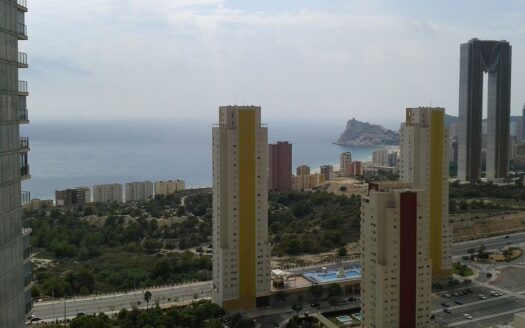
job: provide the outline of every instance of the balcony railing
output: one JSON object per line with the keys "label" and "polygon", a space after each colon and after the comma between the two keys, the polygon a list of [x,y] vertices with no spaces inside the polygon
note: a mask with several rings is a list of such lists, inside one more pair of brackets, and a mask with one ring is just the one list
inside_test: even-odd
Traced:
{"label": "balcony railing", "polygon": [[18,63],[22,65],[27,65],[27,54],[22,52],[18,52]]}
{"label": "balcony railing", "polygon": [[[30,203],[31,198],[30,193],[29,191],[22,191],[21,194],[21,205],[24,206]],[[24,228],[24,231],[28,229],[26,228]]]}
{"label": "balcony railing", "polygon": [[27,93],[28,91],[28,86],[27,81],[20,81],[19,79],[18,84],[18,92],[23,93]]}
{"label": "balcony railing", "polygon": [[17,23],[17,33],[20,35],[24,35],[22,36],[27,37],[27,27],[26,25],[21,23]]}
{"label": "balcony railing", "polygon": [[29,138],[27,137],[20,137],[20,148],[23,150],[25,150],[29,149]]}
{"label": "balcony railing", "polygon": [[17,0],[17,4],[22,7],[27,8],[27,0]]}
{"label": "balcony railing", "polygon": [[18,120],[21,121],[28,121],[28,110],[26,109],[18,109]]}
{"label": "balcony railing", "polygon": [[25,177],[29,176],[29,165],[25,165],[21,167],[21,177]]}

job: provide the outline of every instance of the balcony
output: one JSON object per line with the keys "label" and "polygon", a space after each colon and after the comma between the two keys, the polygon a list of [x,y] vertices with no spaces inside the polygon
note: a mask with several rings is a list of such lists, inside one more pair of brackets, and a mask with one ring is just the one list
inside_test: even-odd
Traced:
{"label": "balcony", "polygon": [[28,67],[27,58],[27,54],[22,52],[18,52],[18,56],[17,61],[19,69],[20,68],[26,68]]}
{"label": "balcony", "polygon": [[19,123],[23,124],[24,123],[29,123],[28,114],[28,110],[26,109],[18,109],[18,119]]}
{"label": "balcony", "polygon": [[18,39],[21,40],[26,40],[28,39],[27,34],[27,27],[26,25],[21,23],[17,23],[17,29]]}
{"label": "balcony", "polygon": [[22,180],[25,180],[30,178],[30,174],[29,165],[24,165],[20,167],[21,175]]}
{"label": "balcony", "polygon": [[17,4],[18,6],[22,11],[27,12],[27,0],[17,0]]}
{"label": "balcony", "polygon": [[29,138],[27,137],[20,137],[20,148],[21,152],[25,152],[29,151]]}
{"label": "balcony", "polygon": [[[28,191],[22,191],[21,194],[21,206],[25,206],[29,204],[31,200],[30,192]],[[27,231],[25,230],[29,230],[31,229],[26,229],[24,228],[23,232]]]}
{"label": "balcony", "polygon": [[18,84],[18,93],[21,95],[28,95],[28,86],[27,81],[20,81],[19,79]]}

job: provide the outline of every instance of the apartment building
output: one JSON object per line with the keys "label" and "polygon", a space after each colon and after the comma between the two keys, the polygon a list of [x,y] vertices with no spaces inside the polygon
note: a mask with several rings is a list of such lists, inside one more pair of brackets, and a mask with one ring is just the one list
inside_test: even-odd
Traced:
{"label": "apartment building", "polygon": [[269,190],[280,191],[288,191],[292,189],[292,144],[287,141],[279,141],[274,144],[269,144]]}
{"label": "apartment building", "polygon": [[91,191],[89,187],[78,187],[74,188],[70,188],[63,190],[59,190],[55,191],[55,202],[56,206],[67,206],[65,207],[78,206],[83,205],[91,201]]}
{"label": "apartment building", "polygon": [[93,202],[108,203],[116,202],[121,204],[123,201],[123,189],[121,184],[117,183],[113,184],[109,184],[93,185]]}
{"label": "apartment building", "polygon": [[334,167],[331,165],[322,165],[320,168],[320,174],[324,176],[324,180],[327,181],[333,180],[334,176]]}
{"label": "apartment building", "polygon": [[134,201],[145,200],[149,199],[153,197],[153,183],[150,181],[145,181],[143,182],[133,182],[125,184],[125,201],[128,202]]}
{"label": "apartment building", "polygon": [[424,190],[411,188],[411,183],[395,182],[370,183],[368,195],[362,198],[361,213],[361,250],[362,254],[361,309],[363,317],[363,328],[421,328],[430,327],[431,299],[431,262],[429,257],[428,230],[428,209]]}
{"label": "apartment building", "polygon": [[25,0],[0,0],[0,7],[0,168],[0,327],[13,328],[20,328],[25,327],[25,318],[30,312],[32,308],[31,288],[32,284],[31,250],[30,245],[30,229],[23,229],[22,220],[22,199],[21,182],[29,178],[28,152],[29,148],[28,138],[20,138],[20,124],[28,123],[26,100],[28,93],[27,82],[19,80],[19,69],[27,68],[27,55],[19,50],[19,41],[28,39],[25,21],[25,14],[27,10],[27,4]]}
{"label": "apartment building", "polygon": [[432,264],[432,273],[433,279],[437,279],[450,276],[452,272],[452,265],[451,260],[452,254],[453,230],[449,222],[448,208],[449,198],[448,181],[449,177],[448,140],[444,119],[446,111],[442,108],[419,107],[421,108],[406,108],[406,121],[401,126],[401,144],[400,148],[401,156],[399,171],[400,175],[400,180],[412,183],[414,188],[427,190],[426,200],[430,215],[429,220],[430,231],[428,239]]}
{"label": "apartment building", "polygon": [[268,239],[268,135],[267,127],[261,124],[261,108],[256,106],[225,106],[219,108],[219,123],[212,128],[213,166],[213,278],[212,301],[228,310],[255,308],[257,303],[264,300],[270,293],[271,280],[270,275],[270,261],[271,251]]}
{"label": "apartment building", "polygon": [[177,192],[185,190],[185,182],[186,181],[177,179],[178,180],[156,181],[154,185],[155,187],[155,195],[166,195],[173,194]]}
{"label": "apartment building", "polygon": [[343,152],[340,156],[340,167],[339,176],[344,177],[346,177],[351,176],[350,171],[350,166],[352,162],[352,157],[351,152]]}

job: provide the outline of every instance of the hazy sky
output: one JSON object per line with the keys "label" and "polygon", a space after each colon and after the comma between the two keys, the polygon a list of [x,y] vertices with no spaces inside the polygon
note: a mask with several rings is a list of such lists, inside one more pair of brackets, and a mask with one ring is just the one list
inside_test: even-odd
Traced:
{"label": "hazy sky", "polygon": [[21,43],[21,50],[28,52],[30,68],[20,77],[30,82],[30,112],[33,118],[58,117],[69,119],[188,118],[216,119],[218,105],[241,103],[262,105],[264,121],[296,118],[334,120],[360,119],[395,126],[404,118],[404,107],[431,104],[445,107],[449,113],[457,115],[459,62],[459,44],[475,37],[482,39],[508,40],[513,47],[512,114],[519,114],[525,100],[525,0],[370,1],[366,0],[303,1],[297,0],[156,0],[31,0],[26,18],[30,41]]}

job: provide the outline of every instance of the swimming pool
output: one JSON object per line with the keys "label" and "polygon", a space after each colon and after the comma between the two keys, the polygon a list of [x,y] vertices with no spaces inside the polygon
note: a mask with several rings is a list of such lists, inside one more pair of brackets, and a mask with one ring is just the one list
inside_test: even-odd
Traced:
{"label": "swimming pool", "polygon": [[345,273],[344,277],[338,277],[338,271],[334,270],[329,270],[321,272],[316,272],[304,273],[303,276],[310,281],[314,283],[319,283],[334,282],[348,280],[357,279],[361,277],[360,269],[352,268],[343,272]]}
{"label": "swimming pool", "polygon": [[352,322],[352,320],[350,316],[346,315],[341,315],[343,316],[337,316],[336,319],[340,322],[344,324],[346,324],[350,322]]}

